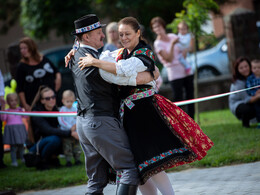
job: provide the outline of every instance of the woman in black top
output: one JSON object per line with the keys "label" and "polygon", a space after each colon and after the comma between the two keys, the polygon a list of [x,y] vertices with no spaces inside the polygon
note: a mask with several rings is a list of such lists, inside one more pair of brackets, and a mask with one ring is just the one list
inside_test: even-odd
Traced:
{"label": "woman in black top", "polygon": [[56,68],[47,58],[43,56],[38,52],[37,47],[34,41],[28,37],[24,37],[26,38],[21,39],[19,44],[20,48],[21,55],[22,57],[18,66],[16,78],[17,84],[17,92],[19,96],[22,106],[27,111],[31,111],[31,104],[40,86],[43,85],[49,86],[51,88],[56,92],[60,89],[61,85],[61,75]]}

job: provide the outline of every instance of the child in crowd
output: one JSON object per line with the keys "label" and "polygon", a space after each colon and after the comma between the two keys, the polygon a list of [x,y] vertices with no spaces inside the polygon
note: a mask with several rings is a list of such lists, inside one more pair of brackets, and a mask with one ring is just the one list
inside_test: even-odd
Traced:
{"label": "child in crowd", "polygon": [[[5,124],[3,142],[5,144],[9,144],[11,147],[11,161],[12,161],[11,165],[15,167],[19,166],[18,165],[17,160],[17,154],[18,154],[22,162],[24,162],[23,153],[24,155],[24,145],[26,141],[27,137],[27,132],[24,124],[22,120],[22,118],[27,118],[28,116],[17,115],[9,114],[1,114],[1,119],[2,121],[6,121],[6,126]],[[10,107],[5,111],[8,111],[23,112],[23,108],[17,107],[18,103],[18,95],[15,93],[11,93],[7,95],[7,103]]]}
{"label": "child in crowd", "polygon": [[[252,60],[251,64],[252,70],[252,74],[248,76],[246,83],[246,88],[254,87],[255,86],[259,86],[260,84],[260,60],[256,59],[254,60]],[[259,101],[254,104],[254,105],[256,112],[256,116],[258,124],[257,128],[260,128],[260,101]],[[251,96],[255,96],[256,93],[260,93],[260,87],[256,88],[255,88],[248,90],[247,89],[247,93]]]}
{"label": "child in crowd", "polygon": [[179,48],[181,52],[180,53],[178,57],[178,58],[180,62],[185,68],[186,73],[189,74],[191,70],[191,66],[185,59],[190,47],[191,39],[191,35],[192,34],[188,33],[188,25],[183,21],[178,24],[178,34],[179,40],[177,44],[176,44]]}
{"label": "child in crowd", "polygon": [[[73,155],[75,159],[75,165],[77,165],[81,164],[80,157],[81,153],[81,149],[78,140],[72,137],[68,138],[63,138],[63,151],[65,155],[66,159],[66,166],[70,167],[72,164],[71,162]],[[69,90],[65,90],[62,95],[62,101],[63,105],[60,110],[60,112],[77,112],[77,109],[72,105],[75,101],[75,95],[73,91]],[[60,123],[60,128],[63,130],[68,130],[72,129],[76,132],[76,117],[69,117],[63,116],[65,117],[58,117],[59,125]]]}
{"label": "child in crowd", "polygon": [[[247,88],[252,87],[259,85],[260,85],[260,60],[254,60],[251,62],[252,70],[252,74],[248,76],[246,83],[246,86]],[[247,91],[250,96],[254,96],[255,95],[257,90],[260,89],[260,88],[255,88],[253,89],[247,90]]]}

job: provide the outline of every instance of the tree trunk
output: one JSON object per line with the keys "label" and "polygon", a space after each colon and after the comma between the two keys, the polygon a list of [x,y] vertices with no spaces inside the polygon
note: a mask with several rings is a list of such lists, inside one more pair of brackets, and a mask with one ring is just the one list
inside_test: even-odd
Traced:
{"label": "tree trunk", "polygon": [[[195,99],[198,98],[198,72],[197,57],[198,38],[195,32],[195,47],[194,47],[195,65],[194,80],[194,97]],[[198,123],[196,124],[200,124],[199,111],[199,107],[198,103],[195,103],[195,121]]]}

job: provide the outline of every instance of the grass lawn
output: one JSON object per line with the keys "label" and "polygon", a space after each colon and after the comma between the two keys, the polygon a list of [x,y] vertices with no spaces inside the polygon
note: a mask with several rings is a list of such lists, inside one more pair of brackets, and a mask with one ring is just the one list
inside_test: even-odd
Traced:
{"label": "grass lawn", "polygon": [[[223,110],[204,112],[200,114],[200,125],[205,133],[211,138],[215,145],[210,149],[207,156],[200,161],[170,169],[169,171],[178,171],[193,167],[200,168],[215,167],[234,164],[254,162],[260,160],[260,129],[256,129],[254,124],[251,128],[243,128],[240,121],[235,118],[228,109],[227,110]],[[11,161],[9,152],[4,157],[4,162],[9,166],[4,169],[0,169],[0,191],[9,190],[13,190],[16,192],[20,192],[29,190],[50,189],[70,186],[75,185],[85,184],[87,180],[84,165],[78,166],[73,166],[69,168],[64,166],[58,169],[54,169],[43,171],[39,171],[34,168],[28,168],[20,162],[18,167],[11,167],[10,165]],[[61,158],[61,163],[65,165],[65,160]],[[82,154],[82,162],[84,162],[84,157]]]}

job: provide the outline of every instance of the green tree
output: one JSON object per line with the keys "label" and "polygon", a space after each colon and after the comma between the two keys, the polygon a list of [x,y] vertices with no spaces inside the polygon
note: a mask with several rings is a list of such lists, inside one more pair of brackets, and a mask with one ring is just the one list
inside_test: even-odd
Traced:
{"label": "green tree", "polygon": [[149,26],[150,20],[155,16],[160,16],[164,18],[166,22],[171,22],[174,16],[174,13],[181,10],[183,8],[182,5],[184,1],[184,0],[171,1],[167,0],[136,0],[132,1],[122,0],[96,0],[96,4],[98,5],[98,11],[104,16],[110,16],[111,19],[118,20],[123,17],[130,16],[136,17],[140,23],[141,23],[145,26]]}
{"label": "green tree", "polygon": [[[100,18],[105,19],[115,20],[117,21],[123,17],[128,16],[134,16],[145,26],[150,37],[152,33],[149,32],[149,23],[152,17],[161,16],[168,23],[170,23],[174,17],[174,13],[183,9],[183,4],[184,0],[159,0],[136,0],[132,1],[122,0],[76,0],[70,1],[48,0],[0,0],[0,32],[7,33],[9,29],[16,21],[20,20],[25,32],[27,35],[37,39],[42,39],[47,38],[50,31],[55,30],[58,36],[62,36],[68,38],[70,33],[74,28],[73,21],[77,18],[88,13],[96,13]],[[215,0],[220,4],[233,0]]]}
{"label": "green tree", "polygon": [[152,17],[159,15],[166,18],[167,23],[171,21],[173,17],[173,13],[182,9],[182,4],[183,0],[177,1],[173,1],[163,0],[159,1],[155,0],[136,0],[131,2],[124,0],[82,0],[66,1],[64,2],[56,0],[23,0],[21,3],[21,23],[24,29],[26,35],[39,39],[47,38],[48,34],[51,30],[55,30],[58,36],[68,37],[68,34],[74,29],[73,21],[77,18],[88,13],[95,13],[102,19],[116,20],[117,21],[123,17],[128,16],[134,16],[147,28]]}
{"label": "green tree", "polygon": [[24,29],[25,34],[29,36],[34,38],[41,39],[47,38],[51,30],[55,30],[57,35],[58,36],[62,36],[67,39],[74,28],[73,21],[78,18],[88,13],[92,13],[93,11],[92,0],[77,0],[69,1],[47,0],[22,0],[21,3],[21,23]]}
{"label": "green tree", "polygon": [[13,26],[19,17],[20,13],[20,0],[0,0],[0,22],[1,20],[0,27],[0,34],[6,34],[11,26]]}
{"label": "green tree", "polygon": [[[176,13],[176,17],[168,27],[175,31],[177,30],[177,26],[181,21],[185,21],[188,25],[191,32],[195,37],[195,53],[194,51],[195,59],[195,65],[194,84],[194,95],[196,99],[198,96],[198,84],[197,57],[196,52],[197,54],[197,49],[198,37],[206,33],[201,29],[201,27],[209,18],[209,11],[213,11],[217,12],[219,8],[217,3],[215,1],[211,0],[185,0],[183,4],[183,7],[187,9],[185,10],[180,11],[182,12]],[[195,103],[195,114],[197,123],[199,123],[199,114],[198,103]]]}

